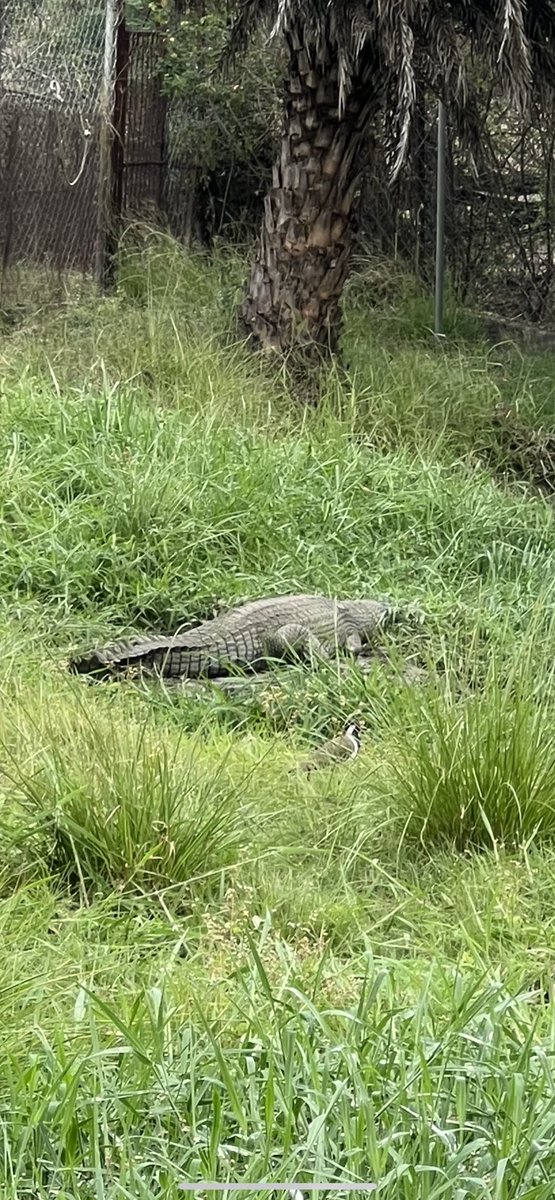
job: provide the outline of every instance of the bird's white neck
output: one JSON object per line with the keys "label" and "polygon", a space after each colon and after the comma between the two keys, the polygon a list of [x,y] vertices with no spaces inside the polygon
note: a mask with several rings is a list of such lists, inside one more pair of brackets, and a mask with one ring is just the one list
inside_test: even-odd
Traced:
{"label": "bird's white neck", "polygon": [[351,756],[353,757],[357,755],[360,748],[360,738],[358,734],[356,726],[350,724],[345,730],[344,736],[351,748]]}

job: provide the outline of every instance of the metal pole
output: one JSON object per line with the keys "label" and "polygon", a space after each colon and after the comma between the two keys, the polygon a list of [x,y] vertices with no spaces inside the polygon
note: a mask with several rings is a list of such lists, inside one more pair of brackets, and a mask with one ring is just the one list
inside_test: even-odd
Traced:
{"label": "metal pole", "polygon": [[112,260],[113,256],[112,237],[113,216],[112,211],[112,147],[114,132],[113,125],[116,85],[116,52],[118,31],[122,25],[124,14],[123,10],[124,0],[106,0],[105,22],[104,59],[99,109],[100,131],[100,162],[98,196],[98,224],[96,270],[97,283],[101,291],[109,290],[112,280]]}
{"label": "metal pole", "polygon": [[435,281],[435,336],[444,336],[444,294],[445,272],[444,236],[445,226],[445,170],[446,148],[446,112],[444,102],[440,99],[438,107],[437,142],[436,208],[436,258]]}

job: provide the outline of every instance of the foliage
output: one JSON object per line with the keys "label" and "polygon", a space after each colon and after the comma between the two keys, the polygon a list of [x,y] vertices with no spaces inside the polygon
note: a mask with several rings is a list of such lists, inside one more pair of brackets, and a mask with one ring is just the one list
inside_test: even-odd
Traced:
{"label": "foliage", "polygon": [[548,670],[545,678],[531,679],[527,661],[522,661],[508,678],[498,678],[492,666],[481,686],[460,698],[455,675],[436,691],[415,694],[403,710],[403,719],[393,734],[391,752],[391,779],[384,779],[384,790],[392,810],[404,819],[406,836],[418,839],[432,851],[439,844],[453,845],[458,849],[526,845],[538,839],[555,838],[555,738],[553,731],[552,677]]}
{"label": "foliage", "polygon": [[12,870],[45,872],[74,888],[81,898],[112,891],[149,890],[174,886],[174,899],[187,894],[192,882],[208,886],[234,858],[247,837],[248,811],[224,770],[211,772],[208,776],[198,769],[192,753],[184,753],[180,743],[160,747],[145,728],[128,726],[123,737],[109,722],[90,720],[86,713],[58,714],[55,722],[36,720],[16,707],[15,713],[4,715],[6,738],[15,740],[16,750],[3,743],[4,766],[0,772],[10,814],[2,830],[5,854],[13,857]]}
{"label": "foliage", "polygon": [[238,186],[242,177],[243,203],[247,208],[254,190],[262,201],[279,126],[278,84],[282,66],[280,53],[267,47],[262,36],[256,36],[236,75],[223,77],[220,65],[228,34],[227,6],[223,3],[192,5],[176,9],[164,0],[150,0],[149,17],[151,24],[165,35],[166,45],[163,66],[164,88],[171,101],[170,113],[172,157],[175,163],[187,163],[198,180],[208,180],[214,176],[212,187],[220,191]]}
{"label": "foliage", "polygon": [[[114,1200],[174,1196],[182,1179],[353,1179],[376,1182],[381,1200],[442,1200],[452,1194],[483,1200],[551,1200],[553,1188],[553,948],[555,924],[553,825],[539,823],[526,799],[543,806],[552,782],[553,589],[555,533],[552,507],[529,489],[504,482],[506,446],[497,447],[499,402],[518,409],[520,426],[555,426],[553,359],[490,355],[450,296],[448,344],[440,349],[430,338],[427,301],[392,269],[383,302],[369,312],[365,296],[377,264],[360,262],[346,299],[351,375],[323,372],[320,410],[297,408],[281,377],[224,337],[245,263],[233,250],[188,255],[168,238],[145,234],[126,242],[119,295],[69,302],[50,315],[36,310],[40,276],[29,277],[29,321],[1,338],[0,501],[4,535],[0,572],[0,928],[3,972],[0,993],[1,1192],[11,1200]],[[146,626],[173,627],[219,604],[266,591],[308,587],[418,601],[426,613],[423,626],[401,625],[385,645],[401,660],[416,653],[433,678],[414,693],[386,671],[273,674],[256,700],[88,684],[65,671],[69,651]],[[342,772],[300,778],[289,768],[356,707],[366,722],[363,754]],[[419,802],[428,822],[406,827]],[[496,836],[485,836],[480,803]]]}
{"label": "foliage", "polygon": [[231,52],[244,47],[261,23],[272,23],[274,33],[299,39],[316,62],[337,61],[340,112],[346,112],[348,96],[360,86],[370,87],[386,112],[389,126],[385,131],[392,154],[393,174],[398,172],[406,153],[418,82],[424,81],[438,94],[448,98],[462,125],[466,124],[470,134],[473,117],[473,81],[476,55],[480,58],[489,77],[498,80],[508,98],[520,109],[526,109],[532,89],[551,92],[555,81],[555,61],[552,50],[555,27],[555,12],[551,0],[542,0],[531,6],[522,0],[502,11],[488,0],[462,0],[449,6],[440,2],[375,4],[371,1],[346,0],[331,4],[324,0],[278,2],[274,0],[247,0],[237,6],[230,42]]}
{"label": "foliage", "polygon": [[[53,1003],[50,981],[47,1011],[29,1008],[39,1019],[22,1047],[8,1034],[3,1089],[7,1110],[6,1157],[20,1197],[29,1189],[44,1198],[53,1191],[71,1198],[83,1195],[82,1175],[93,1176],[86,1197],[139,1195],[146,1200],[173,1192],[181,1181],[207,1178],[284,1181],[343,1178],[375,1183],[383,1200],[440,1200],[449,1188],[480,1198],[549,1200],[554,1161],[550,1061],[554,1037],[547,1021],[535,1023],[526,994],[514,996],[500,981],[448,967],[406,989],[390,961],[362,957],[358,987],[336,961],[297,962],[284,942],[263,926],[249,955],[243,942],[235,1002],[224,1015],[213,1011],[221,986],[202,1009],[184,971],[173,966],[173,983],[165,982],[162,961],[143,984],[135,953],[127,951],[138,976],[124,994],[111,980],[108,998],[101,986],[102,971],[96,966],[92,984],[64,983],[64,1006]],[[147,953],[155,938],[124,913],[118,924]],[[198,980],[200,954],[188,953],[187,973]],[[167,929],[158,929],[159,948],[172,955]],[[52,1015],[62,1007],[63,1026],[52,1030]],[[116,967],[127,958],[123,948],[111,956]],[[105,1130],[113,1143],[108,1154],[101,1139]],[[195,1130],[194,1138],[182,1136],[183,1124]],[[30,1132],[36,1153],[27,1154]],[[33,1050],[30,1067],[23,1052]]]}

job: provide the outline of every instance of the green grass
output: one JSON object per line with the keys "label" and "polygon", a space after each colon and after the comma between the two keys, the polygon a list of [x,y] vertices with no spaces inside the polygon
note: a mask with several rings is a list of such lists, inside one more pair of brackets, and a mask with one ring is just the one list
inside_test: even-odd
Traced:
{"label": "green grass", "polygon": [[[555,779],[553,669],[555,646],[555,528],[552,505],[534,490],[533,436],[517,462],[498,409],[512,408],[522,440],[537,426],[547,438],[555,422],[553,359],[492,350],[479,340],[475,322],[449,301],[449,342],[438,348],[429,335],[430,301],[396,271],[362,261],[349,287],[344,344],[349,376],[331,367],[321,378],[321,408],[310,412],[268,364],[248,355],[234,335],[233,304],[246,268],[236,252],[188,256],[167,239],[130,233],[117,296],[100,301],[82,294],[51,311],[30,309],[1,339],[0,772],[0,1056],[1,1187],[9,1200],[114,1200],[178,1196],[181,1178],[374,1180],[383,1200],[552,1200],[554,1167]],[[306,589],[349,595],[380,594],[424,610],[387,635],[388,650],[399,665],[412,656],[428,673],[416,688],[392,670],[340,673],[332,663],[313,675],[299,667],[271,674],[253,693],[169,695],[156,688],[90,684],[65,670],[71,652],[145,628],[169,629],[256,594]],[[355,710],[366,720],[364,753],[345,771],[302,778],[290,768]]]}
{"label": "green grass", "polygon": [[415,692],[396,715],[398,726],[391,753],[391,778],[385,781],[384,792],[393,811],[406,817],[405,833],[431,846],[444,841],[460,850],[490,844],[494,851],[499,844],[520,847],[553,838],[555,831],[555,741],[552,723],[552,677],[547,671],[538,689],[526,662],[517,661],[515,672],[501,683],[494,672],[462,699],[448,684],[432,694]]}

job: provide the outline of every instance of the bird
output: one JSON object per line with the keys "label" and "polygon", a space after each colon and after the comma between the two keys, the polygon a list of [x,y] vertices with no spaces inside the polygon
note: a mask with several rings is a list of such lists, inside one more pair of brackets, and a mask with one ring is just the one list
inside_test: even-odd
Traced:
{"label": "bird", "polygon": [[344,726],[342,733],[326,742],[316,750],[311,757],[289,772],[300,771],[307,773],[327,767],[332,767],[353,759],[357,756],[361,747],[362,733],[361,725],[358,721],[351,719]]}

